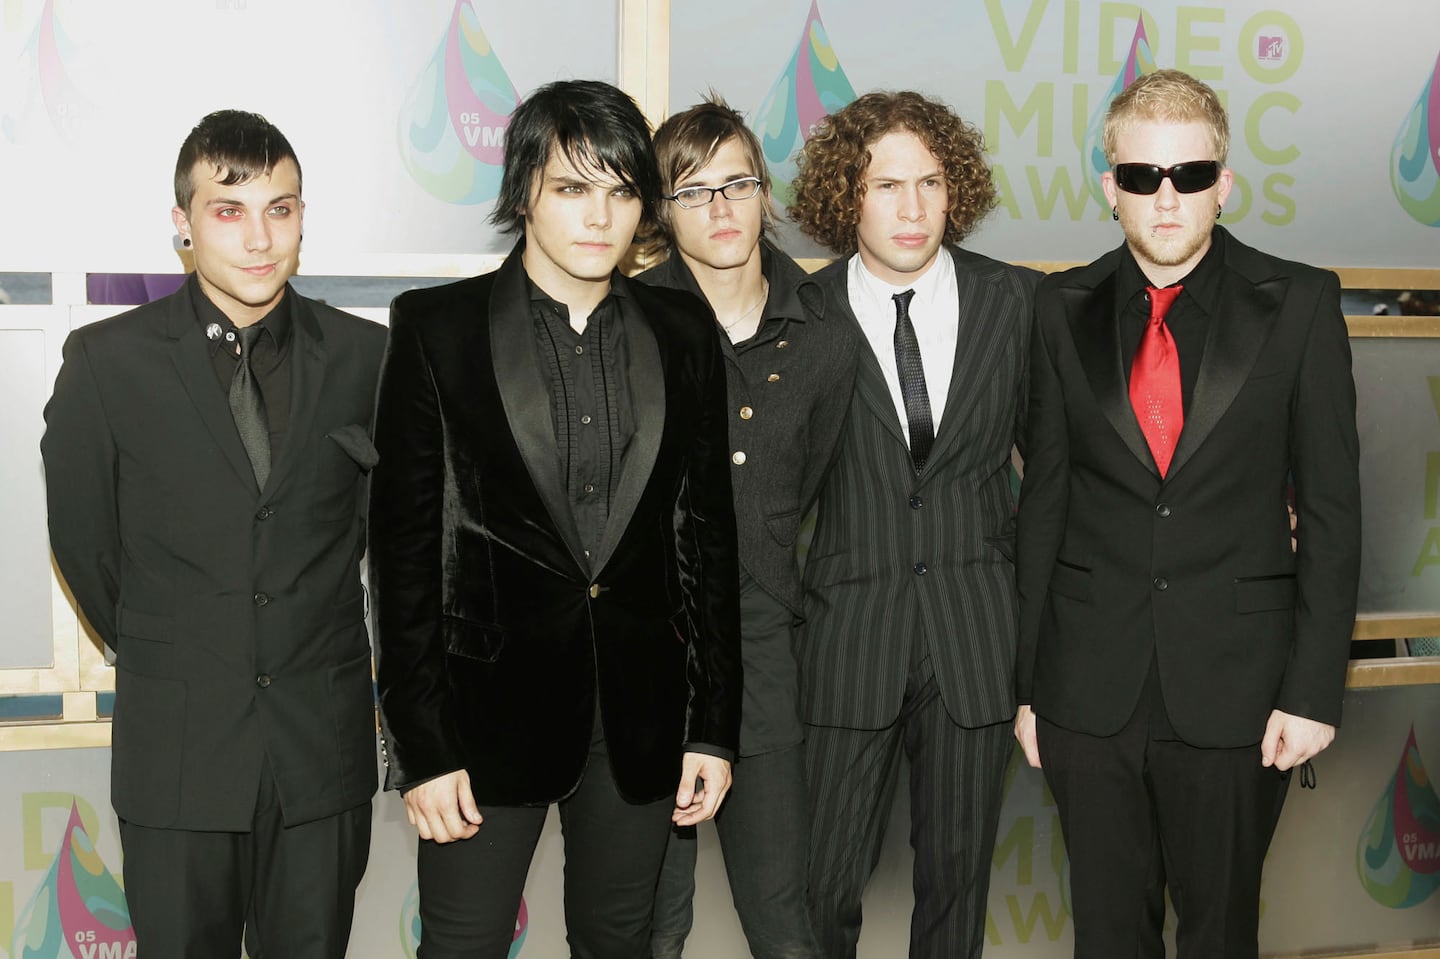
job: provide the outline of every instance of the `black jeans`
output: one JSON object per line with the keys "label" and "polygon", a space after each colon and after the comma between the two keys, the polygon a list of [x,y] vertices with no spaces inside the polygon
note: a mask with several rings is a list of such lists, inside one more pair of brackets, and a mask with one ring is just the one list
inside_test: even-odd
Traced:
{"label": "black jeans", "polygon": [[[564,887],[567,936],[573,959],[639,959],[648,948],[655,887],[670,828],[673,795],[649,804],[628,804],[615,789],[599,724],[580,786],[559,804],[565,847]],[[484,821],[475,837],[444,844],[420,840],[417,866],[421,925],[420,959],[507,959],[531,859],[549,808],[481,806]]]}

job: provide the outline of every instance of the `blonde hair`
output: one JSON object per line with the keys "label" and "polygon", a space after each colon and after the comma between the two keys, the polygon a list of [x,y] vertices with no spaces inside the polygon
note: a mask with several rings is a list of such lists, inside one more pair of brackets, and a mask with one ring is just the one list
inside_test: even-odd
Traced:
{"label": "blonde hair", "polygon": [[1223,164],[1226,159],[1230,140],[1228,114],[1212,88],[1182,71],[1165,69],[1140,77],[1114,98],[1105,116],[1102,139],[1106,160],[1112,167],[1115,163],[1118,140],[1123,134],[1141,122],[1156,121],[1177,123],[1198,122],[1205,126],[1210,134],[1215,159]]}

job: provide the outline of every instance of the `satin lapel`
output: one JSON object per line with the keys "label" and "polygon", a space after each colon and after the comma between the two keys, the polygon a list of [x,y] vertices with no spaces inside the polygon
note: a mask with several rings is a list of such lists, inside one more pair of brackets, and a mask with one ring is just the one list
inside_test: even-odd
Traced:
{"label": "satin lapel", "polygon": [[594,570],[602,570],[627,529],[652,474],[662,440],[666,415],[666,371],[651,323],[641,310],[633,295],[616,297],[623,319],[625,335],[630,354],[630,368],[627,375],[632,400],[635,431],[621,465],[621,474],[615,488],[602,541],[595,555]]}
{"label": "satin lapel", "polygon": [[1212,318],[1191,402],[1167,477],[1173,478],[1210,434],[1242,387],[1277,319],[1288,281],[1281,276],[1253,284],[1238,273],[1227,273],[1219,299],[1218,315]]}
{"label": "satin lapel", "polygon": [[1158,477],[1158,469],[1130,402],[1125,367],[1128,359],[1123,356],[1116,313],[1115,277],[1111,272],[1093,289],[1072,286],[1061,290],[1076,351],[1098,406],[1134,456]]}
{"label": "satin lapel", "polygon": [[491,341],[491,360],[509,429],[542,502],[580,569],[589,569],[564,484],[551,415],[551,395],[536,352],[535,333],[518,246],[500,268],[490,294],[488,324]]}
{"label": "satin lapel", "polygon": [[854,329],[860,343],[854,387],[855,394],[868,406],[879,421],[896,439],[902,446],[908,447],[893,399],[878,359],[852,310],[848,297],[848,260],[841,259],[838,266],[828,268],[821,280],[827,295],[827,311],[831,310]]}
{"label": "satin lapel", "polygon": [[1012,314],[1019,305],[1007,297],[979,271],[967,267],[957,260],[955,266],[957,286],[958,320],[956,347],[948,393],[940,417],[940,426],[925,468],[927,472],[944,461],[948,454],[958,446],[958,438],[996,364],[997,354],[1019,323]]}
{"label": "satin lapel", "polygon": [[[187,302],[182,298],[177,298],[169,316],[167,333],[172,338],[171,357],[181,381],[195,408],[223,455],[239,478],[251,488],[255,486],[254,472],[239,436],[225,391],[219,387],[209,350],[209,345]],[[190,289],[191,296],[204,295],[197,290]]]}
{"label": "satin lapel", "polygon": [[291,411],[286,445],[275,460],[264,490],[273,495],[293,471],[293,464],[302,457],[295,445],[311,435],[327,373],[326,350],[318,325],[305,302],[291,291],[292,303]]}

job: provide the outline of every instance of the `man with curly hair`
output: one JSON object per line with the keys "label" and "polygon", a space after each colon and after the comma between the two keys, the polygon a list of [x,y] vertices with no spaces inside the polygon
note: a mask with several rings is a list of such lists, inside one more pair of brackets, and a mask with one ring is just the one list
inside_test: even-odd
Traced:
{"label": "man with curly hair", "polygon": [[909,956],[941,959],[981,956],[989,876],[1014,710],[1013,669],[1017,630],[1010,458],[1023,424],[1033,274],[959,247],[996,201],[981,134],[945,105],[912,92],[866,94],[820,124],[802,151],[790,213],[805,233],[844,257],[816,276],[826,295],[826,313],[856,325],[863,341],[842,449],[820,497],[819,519],[806,574],[806,624],[798,637],[813,822],[810,892],[813,923],[827,957],[854,957],[861,924],[861,894],[880,852],[902,746],[908,759],[915,894]]}

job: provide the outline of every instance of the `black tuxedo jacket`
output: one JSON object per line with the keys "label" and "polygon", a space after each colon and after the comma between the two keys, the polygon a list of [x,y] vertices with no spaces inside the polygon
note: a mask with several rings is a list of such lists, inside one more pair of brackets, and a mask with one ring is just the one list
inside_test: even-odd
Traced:
{"label": "black tuxedo jacket", "polygon": [[[1219,310],[1211,322],[1193,396],[1167,477],[1161,479],[1130,405],[1114,300],[1119,249],[1088,266],[1045,278],[1037,294],[1027,452],[1019,518],[1019,580],[1023,613],[1018,695],[1051,722],[1096,736],[1114,733],[1131,717],[1154,656],[1170,721],[1182,740],[1201,747],[1243,746],[1260,741],[1271,709],[1338,724],[1357,594],[1360,518],[1355,400],[1348,341],[1335,275],[1258,252],[1215,228],[1223,264]],[[1293,481],[1300,526],[1298,554],[1291,549],[1286,484]]]}
{"label": "black tuxedo jacket", "polygon": [[360,578],[365,474],[375,461],[368,426],[383,344],[383,328],[288,292],[292,307],[290,426],[264,490],[259,491],[189,297],[203,295],[193,281],[170,297],[72,332],[49,405],[42,448],[47,477],[50,536],[57,563],[83,613],[116,656],[116,702],[113,722],[112,801],[120,818],[145,826],[242,831],[251,828],[262,763],[271,765],[287,825],[332,815],[369,800],[376,786],[371,662]]}
{"label": "black tuxedo jacket", "polygon": [[[860,346],[853,395],[837,461],[821,492],[817,527],[804,574],[806,622],[799,635],[803,719],[811,724],[879,730],[893,722],[900,712],[913,643],[928,651],[948,714],[962,726],[976,727],[1006,720],[1014,715],[1013,675],[1017,622],[1013,559],[1013,514],[1010,457],[1023,425],[1032,293],[1038,274],[952,247],[959,298],[959,332],[951,382],[935,442],[923,471],[916,476],[896,407],[873,350]],[[852,326],[865,343],[848,297],[848,259],[841,259],[815,276],[827,295],[827,315]]]}
{"label": "black tuxedo jacket", "polygon": [[606,534],[591,558],[584,557],[567,496],[550,411],[550,387],[539,358],[519,247],[498,272],[396,297],[377,404],[376,441],[383,458],[372,485],[370,562],[378,619],[378,673],[389,788],[403,789],[452,770],[467,768],[477,802],[504,805],[547,803],[568,795],[582,776],[596,712],[596,692],[615,782],[631,801],[652,801],[673,793],[679,782],[682,746],[703,744],[729,750],[737,746],[740,693],[736,540],[727,445],[724,368],[713,317],[690,295],[615,279],[632,361],[629,378],[636,429],[616,485]]}

